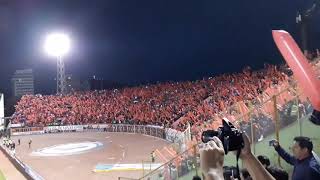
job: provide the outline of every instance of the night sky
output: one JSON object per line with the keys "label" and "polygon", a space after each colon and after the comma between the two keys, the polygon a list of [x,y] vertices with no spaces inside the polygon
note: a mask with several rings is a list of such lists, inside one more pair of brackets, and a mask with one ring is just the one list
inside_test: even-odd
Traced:
{"label": "night sky", "polygon": [[[67,72],[86,80],[94,75],[112,81],[134,84],[173,80],[174,81],[193,80],[228,72],[237,72],[248,65],[256,69],[263,67],[264,62],[276,64],[284,63],[272,40],[271,29],[284,29],[291,33],[295,39],[299,42],[299,34],[295,19],[297,11],[309,8],[314,0],[238,0],[228,1],[206,0],[96,0],[89,1],[79,0],[10,0],[6,1],[0,0],[0,91],[10,94],[11,87],[10,78],[16,69],[32,68],[35,72],[36,93],[55,93],[56,59],[47,56],[43,50],[43,43],[45,35],[53,31],[66,32],[72,37],[72,50],[65,58]],[[312,21],[312,38],[320,40],[320,13],[317,13]],[[320,41],[313,42],[312,47],[320,47]]]}

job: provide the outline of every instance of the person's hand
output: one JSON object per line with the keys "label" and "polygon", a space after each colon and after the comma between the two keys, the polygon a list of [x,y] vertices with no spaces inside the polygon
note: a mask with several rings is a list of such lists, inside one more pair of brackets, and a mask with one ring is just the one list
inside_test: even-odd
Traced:
{"label": "person's hand", "polygon": [[278,141],[274,139],[269,142],[272,142],[272,146],[276,148],[280,146],[279,141]]}
{"label": "person's hand", "polygon": [[207,178],[208,179],[223,179],[223,172],[224,154],[225,154],[222,143],[217,137],[213,137],[213,140],[208,142],[209,143],[202,144],[203,146],[200,150],[200,163],[201,169],[204,174]]}

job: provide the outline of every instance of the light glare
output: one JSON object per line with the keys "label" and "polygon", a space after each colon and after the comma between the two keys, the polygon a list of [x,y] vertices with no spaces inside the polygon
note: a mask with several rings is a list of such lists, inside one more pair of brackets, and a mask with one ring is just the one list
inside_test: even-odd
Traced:
{"label": "light glare", "polygon": [[51,34],[46,37],[45,44],[45,51],[51,56],[60,57],[58,56],[63,56],[68,53],[68,52],[70,49],[70,40],[68,36],[64,34],[56,33],[55,34]]}

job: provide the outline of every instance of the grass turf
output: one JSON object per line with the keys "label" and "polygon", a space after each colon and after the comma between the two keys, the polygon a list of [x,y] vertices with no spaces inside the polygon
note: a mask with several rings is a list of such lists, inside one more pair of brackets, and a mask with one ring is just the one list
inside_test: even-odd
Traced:
{"label": "grass turf", "polygon": [[1,171],[0,169],[0,180],[5,180],[5,178],[2,172]]}

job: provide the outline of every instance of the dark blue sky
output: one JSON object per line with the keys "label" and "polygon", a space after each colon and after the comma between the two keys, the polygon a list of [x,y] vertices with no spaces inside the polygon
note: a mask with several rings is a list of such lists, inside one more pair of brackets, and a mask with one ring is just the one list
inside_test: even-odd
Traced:
{"label": "dark blue sky", "polygon": [[[251,0],[239,1],[189,0],[162,0],[158,1],[148,0],[53,0],[9,0],[9,3],[0,4],[0,90],[7,92],[11,89],[10,79],[15,69],[30,68],[35,70],[36,92],[49,93],[55,91],[55,85],[56,61],[46,55],[43,51],[43,39],[47,33],[57,30],[69,33],[72,38],[72,51],[65,59],[67,72],[85,79],[93,75],[106,79],[126,83],[135,83],[174,80],[192,80],[220,73],[240,71],[246,65],[256,68],[262,67],[264,62],[275,63],[281,63],[282,60],[273,42],[271,34],[271,29],[283,29],[288,31],[299,41],[298,29],[295,23],[295,17],[298,10],[308,8],[314,0]],[[312,35],[315,39],[319,39],[320,29],[319,24],[320,16],[318,12],[313,21]],[[313,42],[315,47],[320,47],[320,42]]]}

